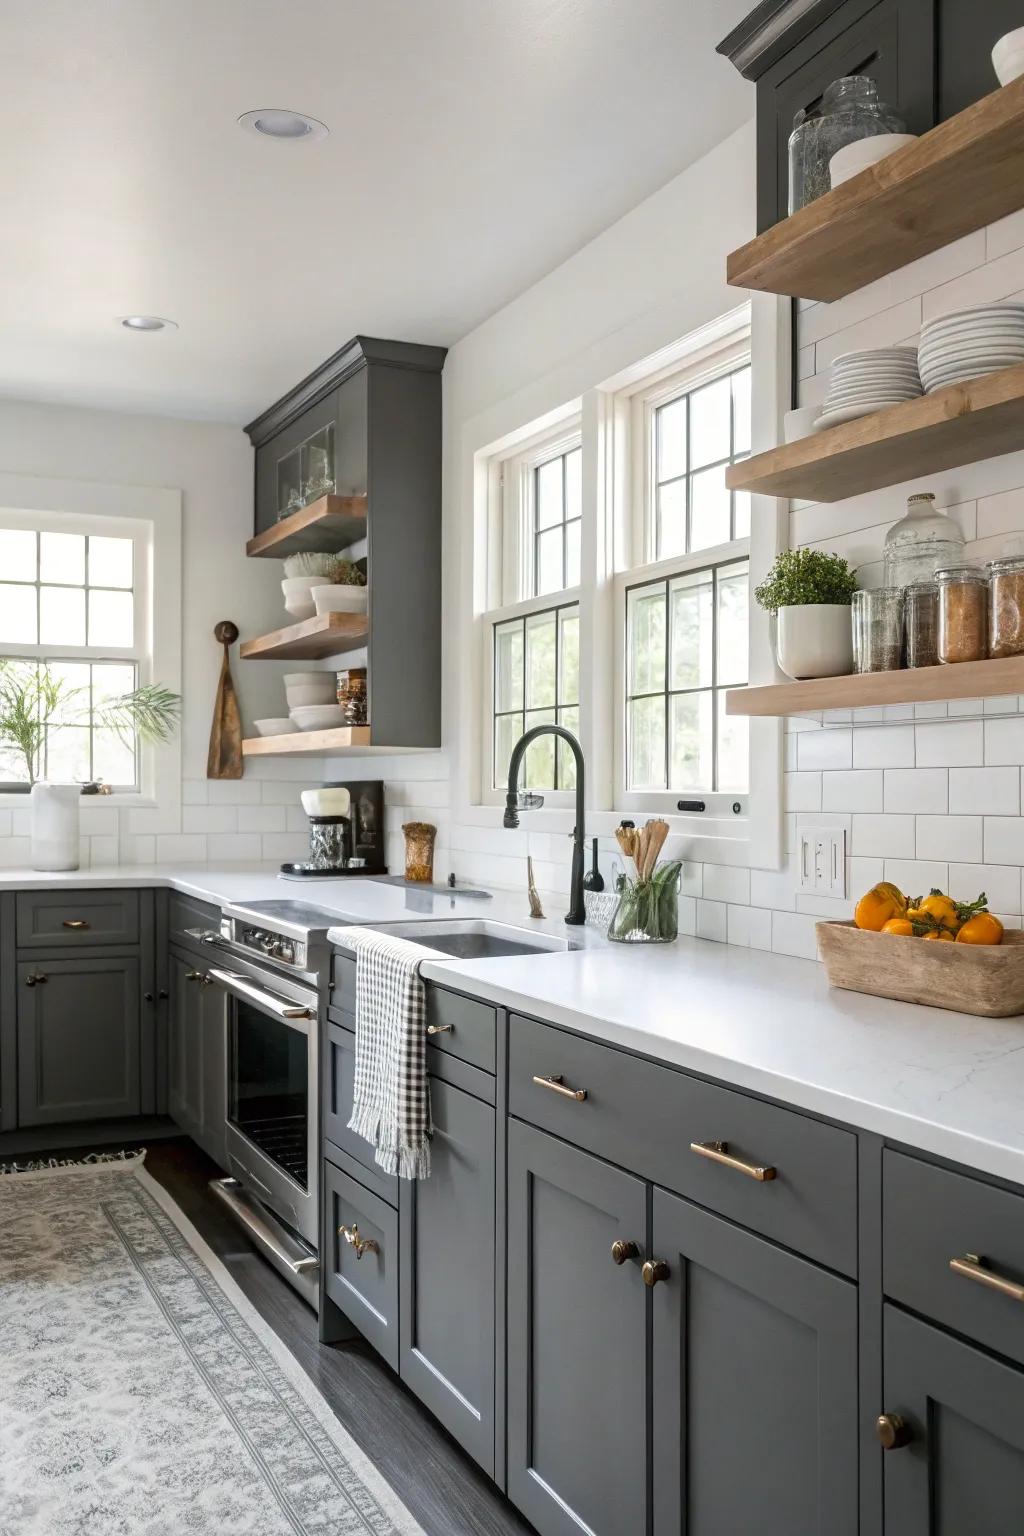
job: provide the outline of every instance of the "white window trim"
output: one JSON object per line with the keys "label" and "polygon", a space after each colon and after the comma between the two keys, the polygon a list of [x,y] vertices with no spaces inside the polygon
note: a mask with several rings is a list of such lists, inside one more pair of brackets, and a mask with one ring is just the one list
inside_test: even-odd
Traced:
{"label": "white window trim", "polygon": [[[181,494],[178,490],[0,474],[0,520],[7,526],[73,530],[87,522],[88,530],[135,538],[138,557],[136,577],[136,645],[129,649],[103,648],[105,657],[137,661],[140,684],[158,682],[175,693],[181,694],[182,660],[181,631]],[[176,826],[181,804],[181,731],[176,731],[169,743],[139,746],[140,790],[115,794],[102,803],[116,807],[160,808]],[[0,792],[0,806],[26,809],[26,793]],[[62,658],[93,657],[96,647],[56,647]],[[3,646],[5,655],[36,654],[38,647]]]}
{"label": "white window trim", "polygon": [[[490,750],[481,758],[479,716],[485,692],[481,673],[483,614],[495,604],[488,590],[488,517],[494,510],[493,461],[535,435],[522,422],[564,423],[571,413],[582,415],[584,509],[581,612],[581,741],[587,760],[586,831],[591,836],[611,837],[626,810],[615,804],[611,721],[591,719],[594,705],[613,696],[617,631],[614,620],[615,566],[628,562],[634,521],[625,515],[634,470],[630,459],[630,395],[662,367],[669,374],[694,359],[694,343],[718,349],[749,325],[752,375],[752,455],[777,446],[791,397],[790,300],[754,293],[747,302],[688,335],[688,346],[675,341],[656,352],[656,334],[678,334],[679,307],[669,302],[656,314],[646,314],[613,338],[616,355],[643,357],[594,385],[581,376],[591,365],[586,357],[571,369],[562,368],[482,412],[462,428],[455,472],[460,512],[455,559],[459,597],[466,604],[460,630],[462,659],[453,700],[457,755],[453,820],[467,826],[496,830],[495,807],[480,795],[490,769]],[[783,864],[782,721],[752,719],[750,812],[741,835],[714,837],[706,821],[676,813],[667,816],[671,834],[682,836],[680,857],[739,867],[778,869]],[[771,497],[752,498],[750,552],[751,588],[766,575],[777,553],[788,545],[788,505]],[[770,647],[767,616],[752,604],[750,619],[750,685],[779,680]],[[531,832],[571,835],[574,812],[548,804],[522,823]]]}

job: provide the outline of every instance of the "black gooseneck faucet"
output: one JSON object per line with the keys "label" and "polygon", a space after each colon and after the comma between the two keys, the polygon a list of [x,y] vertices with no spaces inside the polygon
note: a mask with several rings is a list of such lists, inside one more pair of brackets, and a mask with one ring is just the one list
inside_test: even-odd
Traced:
{"label": "black gooseneck faucet", "polygon": [[[507,796],[503,822],[505,828],[514,829],[519,826],[518,811],[520,807],[518,780],[521,762],[527,748],[536,738],[544,734],[551,734],[564,740],[573,754],[576,767],[576,797],[571,874],[570,908],[565,918],[566,924],[583,925],[585,921],[584,886],[584,850],[585,840],[584,817],[585,789],[585,768],[582,750],[576,737],[564,727],[553,724],[541,724],[526,731],[513,748],[509,764]],[[542,804],[542,800],[537,796],[535,803]]]}

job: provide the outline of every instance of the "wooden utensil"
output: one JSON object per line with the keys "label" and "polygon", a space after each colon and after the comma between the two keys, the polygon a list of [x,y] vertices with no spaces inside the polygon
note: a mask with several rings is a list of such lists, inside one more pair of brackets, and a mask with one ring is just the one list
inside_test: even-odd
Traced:
{"label": "wooden utensil", "polygon": [[230,669],[230,647],[238,640],[239,630],[232,621],[221,621],[214,627],[214,637],[223,647],[223,657],[216,697],[208,751],[207,779],[242,779],[243,769],[241,716]]}

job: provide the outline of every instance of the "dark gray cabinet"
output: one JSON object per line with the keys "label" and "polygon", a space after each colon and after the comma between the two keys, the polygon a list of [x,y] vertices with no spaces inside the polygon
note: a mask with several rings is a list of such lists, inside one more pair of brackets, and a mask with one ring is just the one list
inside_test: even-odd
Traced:
{"label": "dark gray cabinet", "polygon": [[398,1217],[393,1207],[330,1161],[322,1163],[324,1226],[321,1249],[325,1295],[359,1330],[395,1370],[399,1365],[399,1328],[398,1295],[399,1260]]}
{"label": "dark gray cabinet", "polygon": [[648,1393],[646,1331],[646,1292],[637,1262],[614,1263],[611,1251],[616,1240],[634,1244],[642,1255],[646,1237],[646,1187],[642,1181],[514,1119],[508,1125],[508,1495],[543,1536],[579,1536],[581,1528],[598,1536],[621,1536],[646,1530]]}
{"label": "dark gray cabinet", "polygon": [[404,1380],[470,1454],[491,1474],[495,1467],[495,1112],[494,1107],[435,1077],[431,1079],[432,1135],[430,1179],[419,1182],[401,1181],[399,1203],[400,1287],[400,1371]]}
{"label": "dark gray cabinet", "polygon": [[757,1531],[788,1536],[855,1536],[858,1530],[857,1295],[855,1285],[658,1188],[653,1195],[652,1254],[666,1269],[652,1290],[653,1462],[654,1536]]}
{"label": "dark gray cabinet", "polygon": [[1024,1526],[1024,1372],[886,1304],[884,1331],[885,1406],[891,1437],[898,1442],[884,1454],[885,1536],[1019,1536]]}
{"label": "dark gray cabinet", "polygon": [[136,1115],[141,1111],[140,1053],[142,1023],[140,965],[137,957],[87,955],[57,958],[41,953],[37,959],[20,960],[17,968],[18,1125],[35,1126]]}
{"label": "dark gray cabinet", "polygon": [[209,982],[200,960],[186,950],[171,949],[169,966],[168,1109],[176,1123],[222,1167],[226,1167],[226,1081],[227,1009],[224,991]]}

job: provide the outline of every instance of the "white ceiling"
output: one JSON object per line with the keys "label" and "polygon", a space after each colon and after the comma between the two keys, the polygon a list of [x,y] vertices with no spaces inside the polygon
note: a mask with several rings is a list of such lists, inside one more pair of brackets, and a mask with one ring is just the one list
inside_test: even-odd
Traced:
{"label": "white ceiling", "polygon": [[[0,164],[0,395],[245,422],[356,332],[449,345],[710,148],[753,112],[752,91],[713,46],[751,6],[748,0],[40,0],[0,0],[0,120],[5,148]],[[332,132],[320,143],[277,144],[243,132],[237,116],[259,107],[286,107],[323,119]],[[169,316],[181,330],[152,335],[127,333],[114,318],[131,311]]]}

